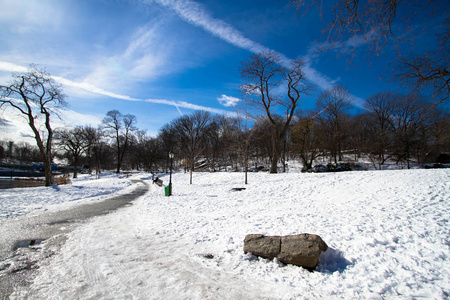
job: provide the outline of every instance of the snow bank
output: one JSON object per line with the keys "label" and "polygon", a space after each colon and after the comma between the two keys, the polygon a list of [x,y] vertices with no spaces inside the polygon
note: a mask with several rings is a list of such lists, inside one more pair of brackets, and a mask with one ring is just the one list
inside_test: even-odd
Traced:
{"label": "snow bank", "polygon": [[[152,191],[128,207],[106,216],[99,217],[73,231],[60,253],[47,260],[42,261],[39,275],[30,289],[17,291],[12,298],[23,298],[140,299],[316,299],[343,298],[347,299],[388,298],[419,298],[447,299],[450,294],[450,264],[449,260],[450,170],[406,170],[311,174],[249,174],[249,185],[243,185],[243,173],[194,173],[194,184],[189,186],[189,174],[174,174],[173,179],[173,197],[163,197],[163,189],[152,185]],[[243,254],[243,239],[247,233],[259,233],[273,235],[312,233],[320,235],[330,248],[322,256],[317,270],[311,273],[301,268],[289,266]],[[235,187],[246,187],[242,192],[231,191]]]}

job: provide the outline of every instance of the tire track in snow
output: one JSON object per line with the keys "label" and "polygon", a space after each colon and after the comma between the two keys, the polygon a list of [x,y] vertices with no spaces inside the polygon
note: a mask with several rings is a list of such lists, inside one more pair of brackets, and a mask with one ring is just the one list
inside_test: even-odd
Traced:
{"label": "tire track in snow", "polygon": [[[149,188],[148,184],[141,180],[130,180],[136,185],[130,193],[116,196],[97,203],[89,204],[83,204],[69,209],[56,212],[47,212],[27,217],[21,217],[3,222],[0,232],[1,233],[0,248],[0,260],[13,259],[18,239],[45,240],[39,249],[41,254],[29,259],[32,260],[47,260],[45,248],[43,252],[41,247],[51,248],[56,247],[55,251],[60,251],[63,246],[64,242],[60,243],[58,236],[62,234],[66,234],[76,228],[83,222],[96,216],[107,214],[127,204],[146,193]],[[28,294],[28,286],[32,278],[36,276],[39,272],[32,268],[13,273],[7,271],[0,275],[0,298],[7,298],[15,289],[19,290],[16,294]],[[86,268],[86,271],[93,281],[100,280],[94,276],[98,275],[92,270]],[[51,284],[49,290],[57,289],[58,287]],[[7,276],[9,281],[3,280],[2,276]],[[55,270],[56,274],[62,270]],[[58,284],[59,284],[59,280],[53,280]],[[69,270],[70,273],[74,273],[74,270]]]}
{"label": "tire track in snow", "polygon": [[[57,270],[62,270],[68,266],[78,266],[78,271],[61,274],[59,280],[65,283],[56,290],[48,288],[33,290],[32,295],[38,299],[49,298],[86,298],[121,299],[126,298],[143,299],[273,299],[270,289],[256,283],[247,281],[223,270],[207,268],[198,261],[197,250],[192,245],[191,241],[176,234],[164,232],[159,225],[151,228],[137,229],[146,215],[137,213],[139,206],[130,206],[120,211],[94,220],[69,234],[69,242],[64,245],[62,252],[70,252],[71,261],[67,261],[65,255],[59,255],[42,275],[48,279],[53,277]],[[95,260],[89,258],[90,253],[95,253]],[[142,272],[149,276],[142,278]],[[160,201],[168,201],[164,197]]]}

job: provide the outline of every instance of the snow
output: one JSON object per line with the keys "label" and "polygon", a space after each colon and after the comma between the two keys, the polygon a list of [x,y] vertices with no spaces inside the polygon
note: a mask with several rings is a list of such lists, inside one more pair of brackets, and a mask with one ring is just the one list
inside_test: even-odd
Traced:
{"label": "snow", "polygon": [[[449,258],[450,236],[450,169],[428,170],[373,171],[312,174],[293,173],[281,174],[249,173],[249,185],[243,185],[244,173],[194,173],[194,184],[189,186],[189,174],[173,174],[173,197],[164,197],[163,189],[153,185],[148,193],[135,201],[133,205],[104,216],[96,217],[67,234],[67,241],[56,254],[39,262],[39,272],[30,288],[16,289],[11,299],[125,299],[326,299],[415,298],[448,299],[450,292],[450,265]],[[320,235],[330,248],[322,254],[318,268],[313,273],[300,268],[243,254],[243,242],[245,235],[250,233],[277,235],[311,233]],[[83,196],[77,190],[99,190],[87,193],[93,197],[116,188],[127,188],[126,180],[110,177],[100,181],[79,180],[69,187],[58,190],[33,188],[26,192],[14,191],[17,199],[24,192],[34,207],[66,202],[72,198],[67,193],[80,200]],[[46,194],[46,203],[41,203],[35,190]],[[244,191],[231,191],[236,187],[246,187]],[[148,179],[148,173],[133,177]],[[16,206],[22,213],[31,210]],[[45,249],[48,245],[44,242],[39,245]],[[3,203],[5,191],[0,194]],[[2,212],[7,204],[2,204]]]}
{"label": "snow", "polygon": [[115,174],[103,174],[100,179],[94,180],[92,176],[82,175],[77,179],[72,179],[72,184],[68,185],[53,186],[50,188],[43,187],[31,188],[19,188],[0,190],[0,222],[8,218],[12,218],[26,214],[36,210],[42,210],[63,209],[82,201],[83,203],[102,200],[122,191],[126,187],[131,185],[130,181],[119,177]]}

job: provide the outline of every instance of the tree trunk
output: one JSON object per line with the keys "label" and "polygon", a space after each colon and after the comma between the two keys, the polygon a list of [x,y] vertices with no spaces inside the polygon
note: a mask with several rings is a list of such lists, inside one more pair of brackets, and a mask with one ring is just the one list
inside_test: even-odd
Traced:
{"label": "tree trunk", "polygon": [[46,173],[47,174],[48,172],[48,177],[46,174],[46,183],[47,181],[47,176],[48,178],[49,185],[50,185],[54,184],[52,171],[51,167],[52,159],[52,149],[53,131],[50,124],[50,114],[47,110],[43,110],[45,111],[45,126],[47,130],[47,138],[45,150],[46,161],[48,162]]}
{"label": "tree trunk", "polygon": [[190,172],[190,184],[192,184],[193,180],[192,181],[193,177],[193,171],[194,167],[192,163],[191,165]]}
{"label": "tree trunk", "polygon": [[281,156],[281,152],[279,142],[279,140],[273,139],[273,150],[271,164],[270,173],[273,174],[278,173],[277,164],[278,166],[278,160],[279,160]]}
{"label": "tree trunk", "polygon": [[409,139],[407,139],[406,142],[405,153],[407,164],[407,168],[409,171],[410,167],[410,152]]}
{"label": "tree trunk", "polygon": [[[51,166],[50,158],[47,157],[43,157],[44,170],[45,176],[45,186],[51,186],[53,183],[53,177],[52,173]],[[43,156],[41,153],[41,157]],[[45,156],[45,154],[43,155]]]}
{"label": "tree trunk", "polygon": [[245,184],[248,184],[248,156],[247,151],[246,149],[244,161],[245,169]]}
{"label": "tree trunk", "polygon": [[87,150],[88,166],[89,170],[89,175],[93,174],[92,173],[92,157],[91,157],[92,155],[91,150],[89,145],[89,148]]}
{"label": "tree trunk", "polygon": [[43,161],[45,178],[45,186],[51,186],[53,183],[53,177],[51,167],[51,152],[46,149],[42,140],[39,132],[35,126],[34,121],[34,120],[30,114],[29,119],[29,124],[31,128],[35,135],[35,137],[42,161]]}
{"label": "tree trunk", "polygon": [[117,159],[116,164],[117,162],[116,168],[116,172],[117,174],[120,173],[121,157],[120,141],[119,136],[119,129],[116,129],[116,134],[117,152]]}
{"label": "tree trunk", "polygon": [[282,160],[283,166],[283,172],[286,173],[286,139],[284,139],[283,144]]}
{"label": "tree trunk", "polygon": [[74,158],[74,169],[73,178],[77,178],[78,170],[78,156],[77,156],[75,157]]}
{"label": "tree trunk", "polygon": [[120,173],[121,161],[120,152],[120,148],[118,148],[117,153],[117,161],[116,172],[117,174]]}

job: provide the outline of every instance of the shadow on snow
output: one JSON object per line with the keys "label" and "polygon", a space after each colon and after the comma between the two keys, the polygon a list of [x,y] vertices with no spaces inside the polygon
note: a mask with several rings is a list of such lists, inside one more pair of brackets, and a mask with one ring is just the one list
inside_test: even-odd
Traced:
{"label": "shadow on snow", "polygon": [[326,251],[322,253],[319,261],[319,265],[315,270],[324,273],[332,273],[337,272],[341,273],[346,270],[348,266],[354,265],[355,263],[348,260],[343,256],[343,252],[339,250],[329,247]]}

